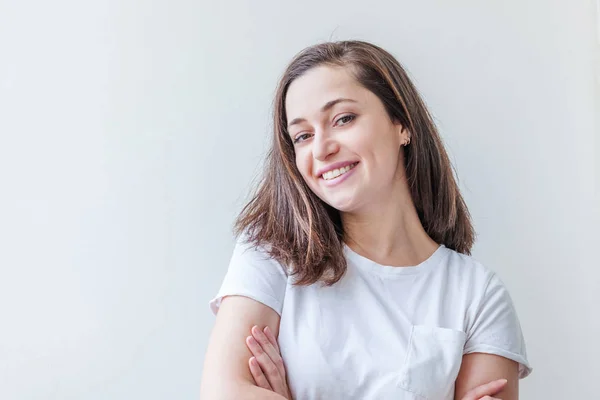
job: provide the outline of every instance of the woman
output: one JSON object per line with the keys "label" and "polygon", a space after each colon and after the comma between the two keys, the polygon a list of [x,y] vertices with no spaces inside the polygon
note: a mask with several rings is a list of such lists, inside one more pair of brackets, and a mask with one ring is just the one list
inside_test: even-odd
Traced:
{"label": "woman", "polygon": [[260,186],[235,223],[238,239],[222,288],[209,305],[217,316],[206,357],[201,394],[207,399],[443,399],[518,398],[518,380],[531,372],[518,318],[506,288],[498,276],[469,256],[475,236],[467,209],[453,175],[452,168],[431,116],[400,63],[385,50],[360,40],[319,44],[303,50],[291,61],[279,84],[274,105],[274,138]]}

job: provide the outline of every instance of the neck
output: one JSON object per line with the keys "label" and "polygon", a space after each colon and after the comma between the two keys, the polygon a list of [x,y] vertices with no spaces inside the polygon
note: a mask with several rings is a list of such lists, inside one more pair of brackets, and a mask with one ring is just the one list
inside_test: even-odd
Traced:
{"label": "neck", "polygon": [[397,185],[396,193],[390,193],[387,197],[378,196],[377,204],[370,204],[368,208],[353,212],[345,212],[341,214],[342,222],[344,229],[344,241],[352,250],[382,265],[401,266],[411,266],[416,265],[429,258],[439,245],[428,236],[420,221],[406,184]]}

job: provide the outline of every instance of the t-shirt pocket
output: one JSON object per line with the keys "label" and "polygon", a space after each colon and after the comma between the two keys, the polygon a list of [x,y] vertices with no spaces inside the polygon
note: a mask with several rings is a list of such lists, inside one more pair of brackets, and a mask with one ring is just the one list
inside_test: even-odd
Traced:
{"label": "t-shirt pocket", "polygon": [[462,360],[463,350],[467,335],[462,331],[453,329],[421,325],[413,325],[410,337],[406,357],[397,384],[402,389],[414,394],[416,399],[427,399],[438,400],[447,398],[458,375]]}

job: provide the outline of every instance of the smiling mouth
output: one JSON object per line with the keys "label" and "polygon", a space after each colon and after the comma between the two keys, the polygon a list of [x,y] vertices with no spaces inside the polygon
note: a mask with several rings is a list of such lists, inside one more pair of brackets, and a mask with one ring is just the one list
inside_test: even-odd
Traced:
{"label": "smiling mouth", "polygon": [[359,163],[357,162],[354,163],[349,165],[342,168],[332,170],[322,174],[322,178],[325,180],[330,180],[338,177],[346,173],[356,166]]}

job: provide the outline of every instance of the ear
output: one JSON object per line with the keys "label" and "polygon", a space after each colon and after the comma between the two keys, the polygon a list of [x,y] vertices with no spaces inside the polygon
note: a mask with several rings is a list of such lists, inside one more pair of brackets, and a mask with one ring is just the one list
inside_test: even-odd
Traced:
{"label": "ear", "polygon": [[399,138],[401,145],[406,145],[410,143],[411,139],[411,134],[407,128],[400,124],[397,125],[397,126]]}

